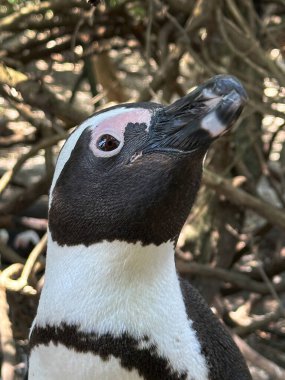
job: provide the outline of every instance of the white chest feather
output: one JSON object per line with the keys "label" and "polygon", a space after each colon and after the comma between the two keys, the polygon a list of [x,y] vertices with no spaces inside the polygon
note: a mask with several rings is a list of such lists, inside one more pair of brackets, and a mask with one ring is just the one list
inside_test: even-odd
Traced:
{"label": "white chest feather", "polygon": [[32,353],[31,360],[31,364],[29,374],[29,380],[61,380],[65,379],[72,380],[141,380],[143,379],[136,370],[127,370],[121,367],[119,360],[113,357],[105,363],[99,356],[95,356],[91,353],[78,353],[68,349],[62,345],[55,345],[51,343],[49,346],[40,346]]}
{"label": "white chest feather", "polygon": [[[191,324],[187,317],[175,268],[172,243],[166,243],[158,247],[152,245],[143,247],[139,244],[129,244],[122,242],[105,242],[92,246],[60,247],[50,239],[48,249],[46,277],[35,322],[37,326],[60,326],[62,322],[79,326],[80,330],[86,333],[110,334],[116,338],[126,332],[139,341],[144,335],[150,339],[143,345],[156,345],[159,355],[168,359],[176,371],[188,373],[187,379],[196,380],[207,380],[208,372],[204,357],[201,354],[201,348]],[[128,379],[133,380],[141,378],[136,370],[128,371],[120,367],[119,361],[113,357],[107,361],[103,361],[97,356],[90,353],[80,353],[70,350],[59,344],[55,347],[52,343],[47,346],[41,345],[33,349],[30,361],[30,379],[44,380],[65,378],[72,379]],[[58,368],[54,363],[59,360]]]}

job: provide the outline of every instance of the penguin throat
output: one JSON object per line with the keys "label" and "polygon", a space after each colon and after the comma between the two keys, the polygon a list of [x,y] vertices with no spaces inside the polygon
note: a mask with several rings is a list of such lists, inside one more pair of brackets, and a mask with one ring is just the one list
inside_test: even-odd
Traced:
{"label": "penguin throat", "polygon": [[[174,261],[174,249],[173,242],[168,242],[158,246],[153,245],[143,246],[139,243],[133,244],[119,241],[98,243],[87,247],[83,245],[61,247],[49,237],[45,282],[40,301],[38,312],[42,324],[58,325],[65,321],[71,324],[80,324],[86,330],[98,329],[102,332],[110,332],[116,323],[113,319],[122,320],[121,330],[129,321],[127,314],[137,310],[138,312],[152,303],[156,303],[168,295],[171,287],[180,292]],[[174,288],[171,282],[175,283]]]}
{"label": "penguin throat", "polygon": [[[73,246],[60,246],[49,237],[45,282],[40,299],[36,320],[33,328],[59,332],[64,331],[71,331],[75,327],[78,334],[102,337],[109,336],[114,340],[127,336],[139,343],[139,350],[145,347],[153,351],[153,347],[157,347],[157,356],[163,358],[167,358],[168,363],[172,363],[173,370],[180,374],[185,374],[190,367],[189,378],[198,380],[207,379],[207,368],[205,360],[201,353],[201,347],[191,322],[188,318],[174,262],[174,250],[172,241],[159,246],[151,245],[143,246],[139,243],[133,244],[119,241],[98,243],[87,247],[83,245]],[[144,336],[148,339],[147,343],[143,342]]]}

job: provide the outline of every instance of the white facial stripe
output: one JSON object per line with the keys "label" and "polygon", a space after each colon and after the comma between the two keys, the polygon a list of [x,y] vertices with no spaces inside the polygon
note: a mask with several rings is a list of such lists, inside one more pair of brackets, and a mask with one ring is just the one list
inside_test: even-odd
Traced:
{"label": "white facial stripe", "polygon": [[209,132],[212,137],[215,137],[219,135],[226,130],[226,126],[222,124],[220,120],[218,119],[215,111],[213,111],[202,119],[201,124],[201,128]]}
{"label": "white facial stripe", "polygon": [[[83,131],[87,128],[91,126],[96,126],[101,123],[106,119],[112,118],[117,115],[122,115],[126,113],[133,115],[129,122],[146,122],[150,123],[151,115],[150,111],[145,110],[141,109],[120,107],[102,113],[91,117],[85,120],[69,137],[66,141],[58,157],[54,174],[52,184],[50,190],[49,207],[52,201],[52,195],[54,187],[67,161],[69,160],[71,153],[75,146]],[[148,120],[147,118],[146,111],[148,115]],[[133,120],[135,116],[136,120]],[[142,117],[143,121],[140,121]]]}
{"label": "white facial stripe", "polygon": [[[90,148],[93,152],[95,156],[100,157],[110,157],[115,155],[119,153],[124,144],[124,136],[126,128],[129,123],[143,123],[147,125],[147,129],[150,124],[151,118],[151,111],[144,109],[129,109],[128,112],[118,115],[107,118],[98,124],[93,130],[90,144]],[[97,142],[100,137],[105,134],[109,134],[114,137],[119,141],[120,141],[120,145],[115,150],[107,152],[101,150],[97,148]]]}

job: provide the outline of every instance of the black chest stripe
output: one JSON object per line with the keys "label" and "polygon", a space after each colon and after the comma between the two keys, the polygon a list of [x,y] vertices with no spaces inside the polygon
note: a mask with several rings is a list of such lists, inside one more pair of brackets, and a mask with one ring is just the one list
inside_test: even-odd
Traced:
{"label": "black chest stripe", "polygon": [[112,355],[119,360],[122,367],[130,371],[134,369],[137,370],[140,376],[147,380],[185,380],[187,377],[187,372],[180,373],[174,370],[169,362],[166,358],[159,356],[156,345],[149,345],[149,339],[146,335],[139,341],[126,333],[115,337],[110,334],[104,334],[100,335],[96,333],[87,334],[81,331],[74,325],[68,325],[63,323],[58,327],[50,326],[42,327],[34,326],[30,340],[30,345],[31,351],[35,346],[42,345],[48,345],[51,341],[56,345],[60,343],[68,348],[80,353],[85,353],[89,352],[95,355],[99,355],[102,360],[108,361]]}

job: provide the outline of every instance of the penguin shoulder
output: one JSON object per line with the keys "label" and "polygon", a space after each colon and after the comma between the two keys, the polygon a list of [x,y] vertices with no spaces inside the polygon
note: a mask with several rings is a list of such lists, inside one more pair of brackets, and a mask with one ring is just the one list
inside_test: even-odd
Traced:
{"label": "penguin shoulder", "polygon": [[193,287],[188,281],[180,278],[180,285],[188,317],[193,323],[193,329],[195,330],[202,349],[202,354],[205,356],[209,370],[209,379],[214,380],[230,379],[233,380],[250,380],[252,379],[244,359],[238,348],[226,328],[219,320],[206,303],[200,294],[198,290]]}

